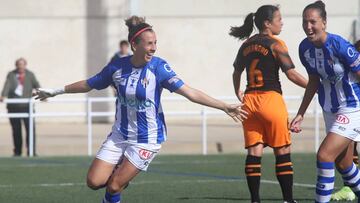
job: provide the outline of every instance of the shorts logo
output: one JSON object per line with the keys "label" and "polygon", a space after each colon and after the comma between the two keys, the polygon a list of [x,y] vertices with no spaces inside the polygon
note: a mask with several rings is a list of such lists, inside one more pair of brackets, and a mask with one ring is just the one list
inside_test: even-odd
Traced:
{"label": "shorts logo", "polygon": [[[341,126],[339,126],[338,129],[342,131],[345,131],[347,129],[345,127]],[[355,129],[354,130],[355,132]]]}
{"label": "shorts logo", "polygon": [[138,153],[139,153],[139,157],[144,160],[146,160],[150,159],[153,153],[153,152],[143,149],[140,149]]}
{"label": "shorts logo", "polygon": [[356,128],[352,130],[354,131],[359,134],[360,134],[360,128]]}
{"label": "shorts logo", "polygon": [[349,123],[349,119],[344,115],[343,114],[339,114],[337,115],[336,116],[336,122],[342,124],[348,124]]}

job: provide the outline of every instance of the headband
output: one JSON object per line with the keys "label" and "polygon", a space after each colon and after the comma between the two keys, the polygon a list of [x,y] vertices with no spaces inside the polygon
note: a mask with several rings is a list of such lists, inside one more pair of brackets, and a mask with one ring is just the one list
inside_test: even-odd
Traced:
{"label": "headband", "polygon": [[146,26],[148,27],[145,27],[136,32],[131,38],[129,42],[132,43],[135,39],[137,37],[142,33],[145,31],[150,30],[153,28],[150,26]]}

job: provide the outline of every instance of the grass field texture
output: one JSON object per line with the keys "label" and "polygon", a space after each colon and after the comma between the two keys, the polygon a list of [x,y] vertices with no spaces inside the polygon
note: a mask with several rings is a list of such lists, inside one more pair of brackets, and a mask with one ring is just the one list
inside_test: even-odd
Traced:
{"label": "grass field texture", "polygon": [[[154,160],[146,173],[142,173],[132,181],[130,185],[122,194],[122,202],[151,203],[171,203],[176,202],[180,203],[223,202],[250,202],[248,191],[244,174],[245,155],[211,155],[207,156],[195,155],[178,156],[172,155],[159,155]],[[91,191],[85,184],[87,170],[92,159],[88,157],[38,157],[36,158],[0,158],[0,203],[50,203],[54,202],[65,203],[100,203],[105,190]],[[314,186],[316,178],[315,154],[292,154],[294,169],[294,198],[300,202],[313,202],[314,196]],[[262,180],[260,192],[263,203],[270,202],[282,202],[281,192],[274,173],[274,157],[270,154],[265,154],[262,160]],[[340,175],[338,173],[335,187],[341,187]]]}

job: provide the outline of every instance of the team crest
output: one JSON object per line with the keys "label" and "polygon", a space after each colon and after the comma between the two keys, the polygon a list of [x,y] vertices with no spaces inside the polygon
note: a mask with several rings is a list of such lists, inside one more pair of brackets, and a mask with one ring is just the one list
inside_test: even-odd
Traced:
{"label": "team crest", "polygon": [[146,78],[145,78],[141,80],[141,83],[144,88],[146,88],[148,86],[149,82],[150,81]]}

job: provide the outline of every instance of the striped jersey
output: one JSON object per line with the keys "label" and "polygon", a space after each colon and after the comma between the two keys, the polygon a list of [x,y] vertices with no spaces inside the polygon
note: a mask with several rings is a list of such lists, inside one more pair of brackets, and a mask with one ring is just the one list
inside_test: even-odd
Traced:
{"label": "striped jersey", "polygon": [[338,35],[327,33],[327,38],[325,44],[321,47],[314,46],[307,38],[302,41],[299,46],[299,53],[300,59],[309,74],[314,74],[320,76],[320,83],[318,89],[318,96],[319,102],[324,111],[335,113],[340,111],[343,112],[349,112],[359,110],[360,104],[359,100],[360,98],[360,81],[357,77],[356,72],[360,70],[360,56],[358,51],[347,41]]}
{"label": "striped jersey", "polygon": [[159,144],[166,140],[166,126],[160,100],[163,87],[171,91],[175,91],[184,84],[182,80],[177,77],[175,73],[163,59],[156,57],[152,57],[151,61],[142,67],[134,67],[130,60],[131,56],[118,58],[112,61],[100,72],[86,81],[90,87],[98,90],[103,89],[111,85],[116,88],[117,92],[116,109],[115,122],[112,129],[112,133],[123,137],[123,139],[133,143],[146,143]]}

